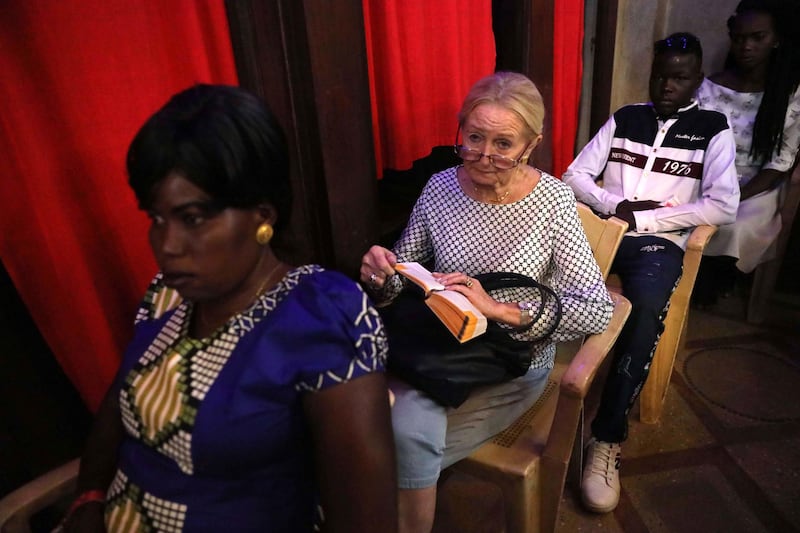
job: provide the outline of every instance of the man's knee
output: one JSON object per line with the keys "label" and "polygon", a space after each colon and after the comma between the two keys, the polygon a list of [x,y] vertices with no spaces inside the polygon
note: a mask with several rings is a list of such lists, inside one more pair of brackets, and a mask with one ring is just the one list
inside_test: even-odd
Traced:
{"label": "man's knee", "polygon": [[663,314],[663,312],[671,295],[672,291],[643,291],[635,293],[626,291],[625,295],[631,303],[632,307],[632,316],[627,322],[636,321],[635,315],[639,315],[643,319],[659,319]]}
{"label": "man's knee", "polygon": [[638,309],[652,314],[659,315],[666,305],[678,283],[682,274],[682,266],[667,268],[660,263],[655,262],[642,269],[623,278],[623,292],[632,304],[634,310]]}

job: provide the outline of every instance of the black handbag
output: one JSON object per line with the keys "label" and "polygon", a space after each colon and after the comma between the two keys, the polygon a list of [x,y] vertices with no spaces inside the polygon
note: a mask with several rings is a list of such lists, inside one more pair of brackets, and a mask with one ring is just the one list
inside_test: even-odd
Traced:
{"label": "black handbag", "polygon": [[[447,329],[425,303],[422,293],[412,288],[404,290],[391,304],[379,309],[387,334],[389,346],[387,363],[389,372],[425,393],[442,405],[456,407],[462,404],[475,387],[500,383],[524,375],[531,365],[531,350],[534,343],[548,338],[557,327],[561,317],[561,303],[553,290],[524,275],[513,273],[501,272],[481,274],[474,276],[487,292],[503,288],[528,287],[538,290],[541,304],[531,324],[516,329],[505,327],[490,321],[484,334],[461,344]],[[556,303],[557,318],[545,334],[531,341],[520,341],[509,336],[510,331],[526,331],[540,318],[550,300]]]}

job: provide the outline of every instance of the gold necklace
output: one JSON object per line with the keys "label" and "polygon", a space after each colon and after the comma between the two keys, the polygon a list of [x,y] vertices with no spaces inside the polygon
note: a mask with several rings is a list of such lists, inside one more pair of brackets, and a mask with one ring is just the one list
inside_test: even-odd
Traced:
{"label": "gold necklace", "polygon": [[[502,204],[510,194],[512,190],[508,189],[504,194],[499,195],[495,192],[496,198],[495,200],[489,200],[491,203]],[[476,195],[480,196],[480,194],[478,188],[473,185],[473,189]]]}
{"label": "gold necklace", "polygon": [[[271,269],[260,284],[255,292],[253,297],[243,309],[231,315],[217,327],[211,331],[215,331],[229,322],[234,317],[241,315],[246,310],[250,308],[261,295],[265,292],[267,287],[273,276],[284,264],[279,260],[276,265]],[[200,324],[205,328],[209,327],[209,322],[197,312],[196,306],[194,312],[194,317],[199,320]]]}
{"label": "gold necklace", "polygon": [[[465,188],[468,184],[472,188],[477,200],[481,201],[483,200],[479,200],[482,195],[478,188],[474,184],[467,175],[461,172],[463,168],[463,165],[459,170],[456,178],[462,182],[462,189],[465,193]],[[502,204],[508,198],[511,193],[511,187],[505,192],[498,195],[495,191],[496,200],[488,200],[489,203]]]}
{"label": "gold necklace", "polygon": [[[271,280],[273,276],[279,269],[282,265],[282,261],[278,261],[276,265],[269,272],[257,289],[251,302],[245,309],[249,308],[252,304],[256,300],[262,295]],[[239,312],[235,314],[240,314],[242,311]]]}

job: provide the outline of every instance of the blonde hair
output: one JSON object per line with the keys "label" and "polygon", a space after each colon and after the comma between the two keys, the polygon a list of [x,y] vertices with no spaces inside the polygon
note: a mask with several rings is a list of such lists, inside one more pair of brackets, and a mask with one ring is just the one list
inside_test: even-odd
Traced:
{"label": "blonde hair", "polygon": [[463,103],[458,115],[459,126],[463,126],[468,115],[478,106],[487,103],[502,106],[518,115],[535,138],[542,133],[545,111],[543,100],[541,94],[533,82],[522,74],[504,71],[500,71],[479,80],[472,86]]}

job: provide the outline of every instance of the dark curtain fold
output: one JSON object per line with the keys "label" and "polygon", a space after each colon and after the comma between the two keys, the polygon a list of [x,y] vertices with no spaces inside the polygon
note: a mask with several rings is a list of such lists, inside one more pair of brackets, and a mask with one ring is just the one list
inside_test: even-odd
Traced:
{"label": "dark curtain fold", "polygon": [[90,408],[95,410],[118,365],[120,352],[129,339],[136,306],[155,268],[146,239],[147,221],[127,186],[124,159],[128,143],[141,123],[174,92],[197,82],[237,83],[223,0],[203,1],[185,0],[132,2],[24,0],[0,1],[0,101],[0,158],[6,163],[0,182],[0,257],[45,340]]}

